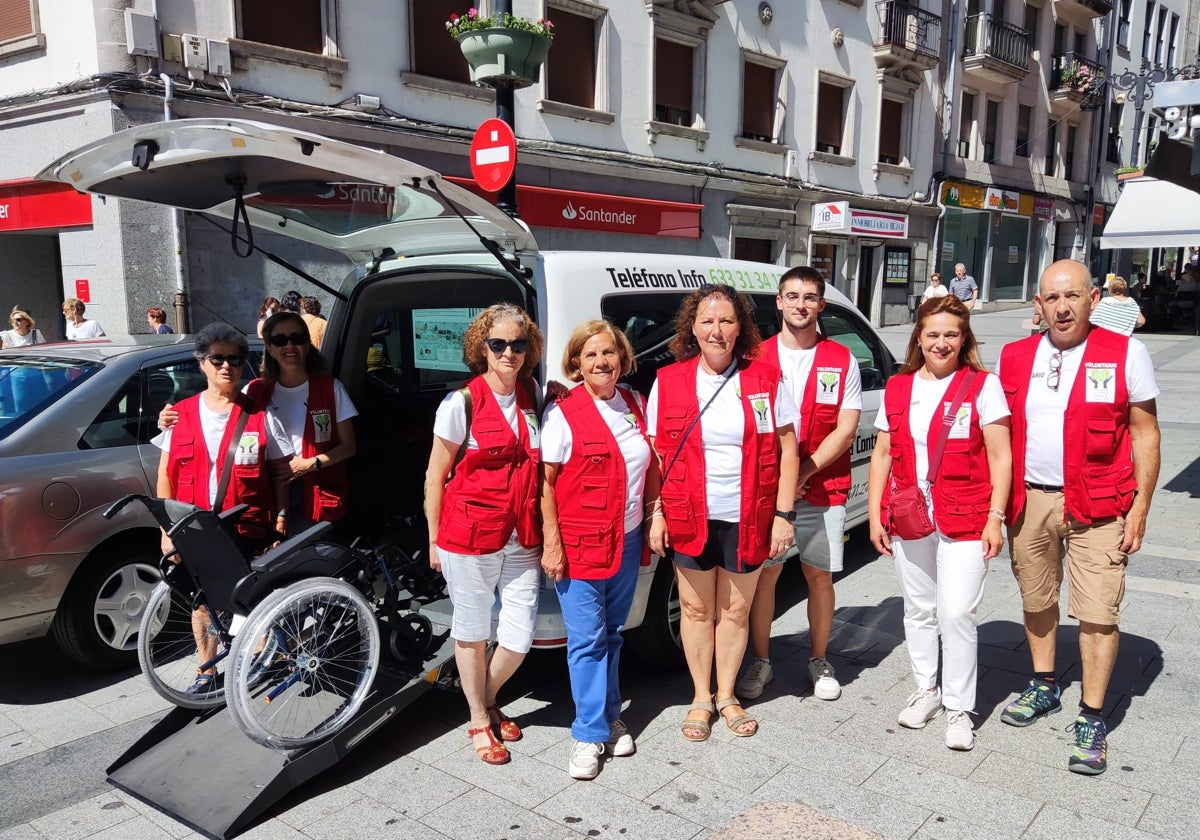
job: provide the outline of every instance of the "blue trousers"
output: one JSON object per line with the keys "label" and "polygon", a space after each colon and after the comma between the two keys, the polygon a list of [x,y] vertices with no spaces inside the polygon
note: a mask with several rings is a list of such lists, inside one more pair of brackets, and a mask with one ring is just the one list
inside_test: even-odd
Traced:
{"label": "blue trousers", "polygon": [[573,739],[590,743],[602,743],[608,740],[610,733],[609,723],[620,718],[621,704],[618,671],[623,629],[635,592],[643,544],[641,528],[624,536],[620,567],[613,577],[602,580],[572,580],[566,578],[555,584],[567,633],[567,657],[573,698],[576,706],[576,717],[571,728]]}

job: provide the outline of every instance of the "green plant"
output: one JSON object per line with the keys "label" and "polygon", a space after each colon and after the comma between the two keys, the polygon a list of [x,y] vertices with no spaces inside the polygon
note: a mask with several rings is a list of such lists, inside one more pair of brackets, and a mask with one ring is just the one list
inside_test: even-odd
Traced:
{"label": "green plant", "polygon": [[1114,175],[1120,175],[1143,171],[1143,167],[1132,165],[1124,165],[1126,166],[1121,166],[1114,169]]}
{"label": "green plant", "polygon": [[554,38],[554,25],[549,19],[533,20],[514,16],[507,12],[498,18],[480,15],[477,9],[472,7],[464,15],[452,14],[445,25],[448,33],[457,40],[465,33],[479,30],[499,28],[527,31],[549,39]]}

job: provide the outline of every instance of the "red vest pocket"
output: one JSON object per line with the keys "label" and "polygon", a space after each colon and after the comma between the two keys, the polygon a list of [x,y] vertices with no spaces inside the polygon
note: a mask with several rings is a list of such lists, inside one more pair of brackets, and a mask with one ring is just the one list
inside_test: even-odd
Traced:
{"label": "red vest pocket", "polygon": [[317,488],[314,515],[314,521],[321,522],[325,521],[334,522],[341,520],[345,515],[345,501],[341,495]]}
{"label": "red vest pocket", "polygon": [[1116,450],[1117,422],[1113,418],[1106,417],[1102,418],[1088,418],[1087,423],[1087,433],[1085,437],[1086,454],[1088,461],[1102,461],[1110,463]]}
{"label": "red vest pocket", "polygon": [[559,528],[568,567],[568,576],[577,579],[595,579],[599,577],[607,577],[611,573],[615,549],[615,536],[611,527],[575,523],[560,520]]}
{"label": "red vest pocket", "polygon": [[673,488],[671,493],[665,487],[662,494],[663,511],[666,521],[669,535],[672,543],[681,543],[695,538],[698,533],[694,504],[692,498],[686,492],[680,493]]}

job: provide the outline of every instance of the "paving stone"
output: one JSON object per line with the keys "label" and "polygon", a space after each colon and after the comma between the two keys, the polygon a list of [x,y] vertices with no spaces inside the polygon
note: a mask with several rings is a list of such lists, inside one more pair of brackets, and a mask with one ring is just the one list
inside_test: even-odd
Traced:
{"label": "paving stone", "polygon": [[0,738],[0,767],[27,757],[43,752],[47,746],[23,729],[18,729],[13,732]]}
{"label": "paving stone", "polygon": [[90,840],[173,840],[174,836],[143,816],[139,815],[119,824],[89,835]]}
{"label": "paving stone", "polygon": [[929,810],[900,801],[890,796],[850,784],[843,784],[831,779],[826,773],[789,765],[752,793],[755,798],[766,801],[787,800],[801,802],[822,812],[866,828],[890,838],[908,838],[924,821],[929,814]]}
{"label": "paving stone", "polygon": [[[622,757],[610,757],[602,764],[600,774],[593,782],[642,801],[684,772],[683,762],[678,760],[663,761],[648,754],[640,749],[634,756]],[[567,775],[567,764],[569,760],[569,749],[559,753],[561,772]],[[542,759],[548,761],[544,753]]]}
{"label": "paving stone", "polygon": [[27,708],[62,700],[69,696],[61,689],[42,677],[27,671],[22,673],[20,679],[5,679],[0,690],[0,712],[21,711]]}
{"label": "paving stone", "polygon": [[1160,837],[1182,840],[1194,840],[1200,820],[1200,798],[1194,797],[1188,800],[1175,799],[1164,796],[1154,795],[1136,827]]}
{"label": "paving stone", "polygon": [[1060,840],[1071,837],[1093,840],[1150,840],[1158,836],[1124,825],[1104,820],[1087,813],[1081,813],[1081,809],[1075,809],[1053,805],[1047,805],[1039,813],[1033,823],[1022,837],[1031,840]]}
{"label": "paving stone", "polygon": [[887,756],[878,752],[863,748],[838,737],[811,734],[802,727],[772,731],[771,735],[758,744],[747,744],[740,748],[754,755],[769,754],[789,764],[823,774],[829,779],[854,785],[860,784],[885,762]]}
{"label": "paving stone", "polygon": [[668,812],[660,805],[649,804],[601,786],[578,782],[561,791],[537,806],[534,810],[554,823],[584,835],[617,838],[627,840],[687,840],[695,836],[704,828],[701,824]]}
{"label": "paving stone", "polygon": [[353,789],[374,799],[392,809],[416,819],[454,799],[470,789],[470,784],[438,769],[406,756],[400,756],[366,776],[351,783]]}
{"label": "paving stone", "polygon": [[141,801],[121,790],[114,790],[116,796],[142,818],[148,820],[170,837],[180,840],[194,832],[182,823],[156,809],[152,806]]}
{"label": "paving stone", "polygon": [[88,837],[133,818],[138,814],[112,792],[107,792],[30,822],[37,831],[54,840],[71,840]]}
{"label": "paving stone", "polygon": [[24,731],[4,713],[0,712],[0,738],[1,738]]}
{"label": "paving stone", "polygon": [[[303,833],[277,819],[271,819],[254,826],[247,832],[238,836],[238,840],[307,840],[311,837],[323,837],[324,835],[314,833],[310,834]],[[206,835],[195,834],[194,837],[210,840]],[[193,840],[193,834],[181,839],[184,840]]]}
{"label": "paving stone", "polygon": [[659,805],[665,811],[710,828],[717,828],[725,825],[743,812],[753,807],[759,799],[746,793],[747,788],[725,782],[716,781],[690,772],[685,772],[642,801],[652,805]]}
{"label": "paving stone", "polygon": [[943,814],[996,831],[1004,836],[1015,836],[1025,829],[1036,815],[1041,803],[1037,801],[941,772],[894,758],[890,759],[864,783],[864,787]]}
{"label": "paving stone", "polygon": [[445,806],[427,813],[421,820],[423,824],[455,840],[481,840],[485,838],[504,838],[508,840],[536,840],[574,836],[572,832],[544,817],[515,805],[508,801],[482,790],[472,789]]}
{"label": "paving stone", "polygon": [[379,837],[409,840],[445,840],[445,835],[390,808],[369,798],[363,798],[352,807],[305,826],[302,833],[294,836],[311,838],[318,840],[372,840]]}
{"label": "paving stone", "polygon": [[62,690],[64,696],[72,697],[93,708],[118,700],[132,697],[146,693],[155,694],[140,670],[126,673],[123,677],[119,674],[98,674],[76,668],[68,671],[47,674],[47,680]]}
{"label": "paving stone", "polygon": [[958,817],[935,812],[929,816],[917,832],[912,836],[911,840],[1014,840],[1018,837],[1024,837],[1024,833],[1014,834],[1005,833],[994,826],[983,826],[972,823]]}
{"label": "paving stone", "polygon": [[756,787],[782,768],[786,762],[762,754],[762,750],[749,745],[743,750],[741,742],[759,739],[772,740],[764,731],[751,738],[737,738],[730,733],[717,731],[725,725],[719,722],[714,725],[714,734],[707,742],[696,744],[686,741],[679,733],[667,731],[644,742],[639,748],[639,755],[651,757],[667,763],[677,762],[682,770],[715,781],[728,783],[746,789]]}
{"label": "paving stone", "polygon": [[48,747],[64,744],[84,736],[105,730],[113,725],[112,721],[75,699],[63,699],[40,704],[11,709],[7,713],[11,720],[38,739],[40,743]]}
{"label": "paving stone", "polygon": [[30,824],[24,823],[4,830],[0,830],[0,840],[45,840],[44,836],[38,832]]}
{"label": "paving stone", "polygon": [[173,705],[152,691],[146,691],[112,700],[92,707],[96,712],[115,724],[121,724],[152,715],[160,715],[172,709]]}
{"label": "paving stone", "polygon": [[299,830],[332,814],[354,809],[364,799],[364,792],[349,785],[335,785],[330,788],[322,784],[325,780],[319,777],[315,782],[319,787],[307,785],[285,798],[275,810],[276,820]]}
{"label": "paving stone", "polygon": [[479,759],[474,749],[468,744],[461,749],[437,761],[435,767],[476,787],[486,790],[522,807],[531,808],[544,801],[568,785],[572,781],[567,774],[536,757],[514,758],[510,763],[500,766],[487,765]]}
{"label": "paving stone", "polygon": [[883,836],[876,833],[823,813],[798,802],[764,802],[756,805],[729,824],[710,834],[708,840],[758,840],[763,837],[770,837],[777,840],[875,840]]}
{"label": "paving stone", "polygon": [[747,701],[747,708],[759,718],[764,734],[771,734],[777,726],[799,729],[810,734],[828,734],[847,720],[852,714],[853,703],[858,702],[855,693],[866,689],[861,680],[843,688],[842,699],[830,702],[817,699],[810,695],[764,693],[757,701]]}
{"label": "paving stone", "polygon": [[1111,776],[1107,773],[1097,778],[1084,777],[1061,769],[1054,769],[1029,761],[993,752],[989,754],[970,776],[968,780],[995,788],[1026,796],[1067,809],[1077,809],[1099,819],[1132,827],[1137,821],[1150,799],[1150,794],[1127,786],[1120,775]]}

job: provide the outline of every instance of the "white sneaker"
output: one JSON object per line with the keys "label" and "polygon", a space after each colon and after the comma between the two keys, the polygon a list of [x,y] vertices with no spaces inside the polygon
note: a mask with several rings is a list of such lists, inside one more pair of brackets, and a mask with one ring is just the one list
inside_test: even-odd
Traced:
{"label": "white sneaker", "polygon": [[814,658],[809,660],[808,667],[808,672],[813,685],[813,693],[816,698],[828,701],[837,700],[841,694],[841,688],[836,678],[834,668],[823,658]]}
{"label": "white sneaker", "polygon": [[601,743],[592,743],[575,741],[569,765],[569,773],[572,778],[579,780],[592,780],[599,774],[600,758],[605,754],[605,745]]}
{"label": "white sneaker", "polygon": [[766,685],[773,680],[773,672],[769,659],[755,658],[751,662],[746,671],[735,686],[736,694],[741,697],[748,699],[758,698],[763,692]]}
{"label": "white sneaker", "polygon": [[919,690],[910,695],[903,710],[899,714],[897,720],[900,725],[912,729],[920,729],[944,710],[941,701],[940,689],[935,688],[929,691]]}
{"label": "white sneaker", "polygon": [[633,755],[636,751],[636,745],[624,722],[619,719],[610,723],[610,736],[604,747],[608,753],[616,757],[623,757]]}
{"label": "white sneaker", "polygon": [[974,745],[974,737],[973,726],[968,713],[964,711],[949,711],[947,717],[946,746],[951,750],[970,751]]}

